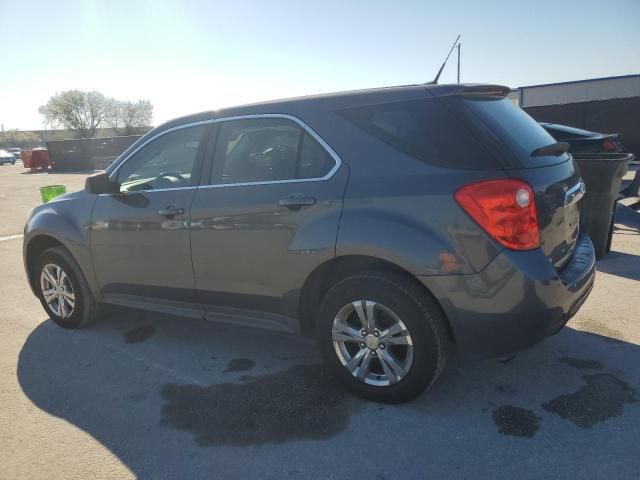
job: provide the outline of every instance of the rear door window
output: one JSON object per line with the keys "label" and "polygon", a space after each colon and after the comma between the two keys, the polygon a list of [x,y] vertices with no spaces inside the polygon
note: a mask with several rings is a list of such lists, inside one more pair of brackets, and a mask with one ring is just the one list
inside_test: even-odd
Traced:
{"label": "rear door window", "polygon": [[337,113],[378,139],[420,160],[439,166],[460,169],[499,169],[499,165],[469,129],[462,123],[436,99],[421,99],[408,101],[380,104],[340,110]]}
{"label": "rear door window", "polygon": [[220,126],[214,155],[212,177],[209,183],[216,184],[261,183],[279,181],[319,178],[326,176],[336,164],[332,156],[304,129],[292,120],[276,118],[257,118],[225,121]]}

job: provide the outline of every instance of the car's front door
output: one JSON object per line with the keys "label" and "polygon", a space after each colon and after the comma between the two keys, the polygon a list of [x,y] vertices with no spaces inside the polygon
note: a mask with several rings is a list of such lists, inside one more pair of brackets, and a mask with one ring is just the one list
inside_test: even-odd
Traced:
{"label": "car's front door", "polygon": [[152,299],[191,302],[194,298],[194,276],[192,267],[188,224],[190,206],[195,192],[204,150],[203,140],[209,125],[196,125],[173,129],[151,140],[122,163],[110,176],[120,185],[120,193],[99,195],[92,215],[91,228],[91,245],[93,262],[98,284],[106,300],[119,303]]}
{"label": "car's front door", "polygon": [[333,151],[312,131],[295,119],[282,116],[270,116],[266,118],[235,119],[218,123],[213,133],[216,138],[212,172],[205,177],[195,196],[192,207],[191,235],[193,262],[199,299],[216,315],[221,314],[220,306],[277,313],[292,316],[297,312],[286,311],[291,302],[286,301],[298,293],[307,275],[317,266],[335,255],[335,243],[348,171]]}

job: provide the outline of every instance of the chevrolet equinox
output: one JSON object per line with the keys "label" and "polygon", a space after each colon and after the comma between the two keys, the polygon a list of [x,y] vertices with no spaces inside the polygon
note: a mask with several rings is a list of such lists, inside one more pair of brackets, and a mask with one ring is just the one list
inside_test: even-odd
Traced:
{"label": "chevrolet equinox", "polygon": [[329,368],[356,394],[381,402],[402,402],[417,396],[437,380],[454,348],[463,357],[504,357],[519,351],[558,331],[575,314],[590,293],[596,273],[592,241],[578,227],[584,185],[566,144],[554,140],[541,126],[506,98],[509,89],[500,85],[414,85],[305,97],[199,113],[165,123],[140,138],[105,170],[87,179],[84,191],[67,194],[34,209],[24,230],[24,259],[30,285],[53,321],[64,328],[80,328],[95,319],[103,303],[252,326],[314,334]]}

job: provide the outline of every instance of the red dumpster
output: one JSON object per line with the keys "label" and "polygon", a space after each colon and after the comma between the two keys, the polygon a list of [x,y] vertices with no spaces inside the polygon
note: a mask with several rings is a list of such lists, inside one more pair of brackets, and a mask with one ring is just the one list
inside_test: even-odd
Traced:
{"label": "red dumpster", "polygon": [[48,169],[50,166],[50,159],[48,149],[42,148],[36,148],[31,151],[29,160],[27,164],[23,158],[23,163],[26,168],[30,168],[33,170],[39,168]]}
{"label": "red dumpster", "polygon": [[21,159],[23,163],[24,168],[31,168],[31,164],[32,150],[24,150],[24,148],[21,152]]}

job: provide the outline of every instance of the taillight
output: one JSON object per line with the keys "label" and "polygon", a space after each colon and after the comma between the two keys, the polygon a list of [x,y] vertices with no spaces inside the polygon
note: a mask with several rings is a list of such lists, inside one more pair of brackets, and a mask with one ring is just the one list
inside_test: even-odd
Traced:
{"label": "taillight", "polygon": [[616,142],[614,138],[608,137],[603,141],[602,146],[604,150],[609,151],[613,151],[617,150],[617,146]]}
{"label": "taillight", "polygon": [[530,250],[540,247],[540,237],[533,191],[530,185],[522,181],[513,179],[499,179],[479,182],[464,186],[455,193],[455,198],[458,203],[488,234],[505,247],[515,250]]}

